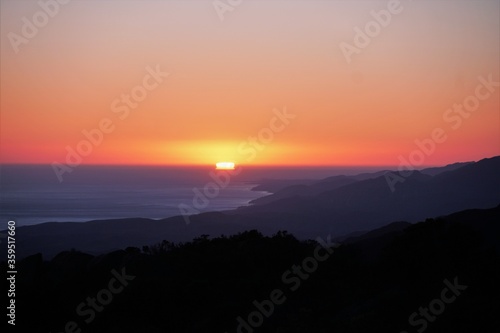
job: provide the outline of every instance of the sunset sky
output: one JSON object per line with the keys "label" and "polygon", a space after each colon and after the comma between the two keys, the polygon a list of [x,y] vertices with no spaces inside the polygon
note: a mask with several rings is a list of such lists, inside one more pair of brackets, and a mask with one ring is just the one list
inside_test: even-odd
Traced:
{"label": "sunset sky", "polygon": [[[354,45],[355,27],[364,30],[366,24],[375,20],[370,11],[387,10],[388,1],[244,1],[219,17],[212,1],[73,1],[59,5],[58,11],[31,37],[14,47],[12,33],[22,37],[23,25],[42,9],[36,1],[7,1],[1,0],[1,80],[0,163],[65,163],[68,147],[74,150],[85,137],[83,133],[105,124],[108,132],[102,134],[102,143],[93,144],[87,156],[82,156],[82,164],[213,164],[220,161],[257,165],[398,165],[400,156],[408,157],[417,147],[414,141],[430,139],[435,128],[441,128],[447,138],[425,157],[424,165],[438,165],[460,161],[476,160],[500,154],[500,86],[481,87],[480,77],[500,82],[500,1],[401,1],[400,10],[348,63],[340,47],[342,42]],[[484,97],[476,110],[464,116],[446,114],[447,110],[476,94],[478,88]],[[120,97],[135,90],[148,93],[134,108],[126,106]],[[140,87],[150,71],[158,68],[169,76],[146,79],[150,91]],[[276,115],[286,109],[291,118],[283,120]],[[256,137],[257,145],[248,137]]]}

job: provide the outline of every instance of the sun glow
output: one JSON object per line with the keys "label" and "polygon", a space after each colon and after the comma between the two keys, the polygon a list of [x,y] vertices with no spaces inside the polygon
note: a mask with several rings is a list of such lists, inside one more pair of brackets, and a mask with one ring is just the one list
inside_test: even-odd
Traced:
{"label": "sun glow", "polygon": [[219,170],[234,170],[235,166],[235,163],[231,162],[220,162],[216,163],[216,169]]}

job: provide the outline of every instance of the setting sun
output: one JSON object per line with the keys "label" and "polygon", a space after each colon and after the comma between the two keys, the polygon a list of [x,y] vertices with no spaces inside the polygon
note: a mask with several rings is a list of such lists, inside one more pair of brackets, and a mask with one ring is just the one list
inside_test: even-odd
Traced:
{"label": "setting sun", "polygon": [[231,162],[220,162],[216,163],[216,169],[219,170],[234,170],[235,166],[235,163]]}

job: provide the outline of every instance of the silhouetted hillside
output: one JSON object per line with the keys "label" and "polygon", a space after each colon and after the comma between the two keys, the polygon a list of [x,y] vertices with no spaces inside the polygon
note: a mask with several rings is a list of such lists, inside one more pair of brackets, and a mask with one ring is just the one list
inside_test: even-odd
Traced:
{"label": "silhouetted hillside", "polygon": [[324,180],[307,185],[302,184],[298,185],[292,185],[284,188],[277,191],[271,195],[252,200],[251,203],[254,204],[265,204],[269,203],[285,198],[293,197],[298,196],[313,196],[321,193],[327,191],[335,189],[348,184],[351,184],[357,181],[354,177],[342,176],[335,176]]}
{"label": "silhouetted hillside", "polygon": [[395,185],[395,191],[391,191],[385,176],[355,182],[312,196],[296,196],[280,199],[270,203],[239,208],[235,212],[242,214],[273,213],[277,215],[283,214],[283,220],[287,219],[292,227],[286,229],[301,235],[305,232],[307,236],[311,236],[307,230],[313,229],[316,233],[327,231],[339,235],[357,230],[372,229],[392,221],[403,221],[415,222],[429,217],[443,215],[469,208],[485,208],[497,206],[500,200],[500,157],[493,157],[450,171],[445,171],[433,177],[416,171]]}
{"label": "silhouetted hillside", "polygon": [[[210,238],[205,234],[188,243],[176,244],[166,241],[138,248],[132,247],[97,256],[71,251],[62,252],[47,262],[39,254],[18,262],[17,301],[19,319],[17,328],[24,332],[61,332],[71,320],[83,332],[145,332],[271,332],[294,333],[331,332],[347,333],[416,331],[426,326],[425,332],[436,333],[496,332],[499,326],[500,268],[499,252],[493,249],[499,239],[500,206],[493,209],[466,211],[408,226],[402,223],[392,224],[340,245],[328,244],[328,235],[321,235],[322,241],[299,241],[285,231],[268,238],[256,231],[248,231],[233,236]],[[247,324],[252,312],[259,324],[256,330],[238,329],[240,316]],[[432,321],[419,312],[421,307],[428,308]],[[280,303],[270,306],[270,295]],[[488,240],[483,235],[493,235],[494,239]],[[266,312],[262,316],[255,311]],[[4,262],[0,268],[6,270]]]}
{"label": "silhouetted hillside", "polygon": [[[328,177],[319,181],[303,180],[265,180],[264,183],[254,188],[254,190],[262,190],[272,192],[272,194],[267,196],[252,200],[251,203],[256,204],[263,204],[268,203],[289,197],[300,196],[311,196],[335,189],[345,185],[364,180],[371,179],[383,176],[391,170],[384,170],[370,173],[366,173],[350,176],[344,176],[346,175]],[[426,168],[419,171],[422,174],[434,176],[447,171],[452,171],[475,162],[460,162],[440,167]]]}
{"label": "silhouetted hillside", "polygon": [[420,172],[429,175],[434,176],[441,173],[448,171],[452,171],[467,165],[475,163],[473,162],[458,162],[456,163],[450,164],[443,167],[439,167],[427,168],[420,170]]}

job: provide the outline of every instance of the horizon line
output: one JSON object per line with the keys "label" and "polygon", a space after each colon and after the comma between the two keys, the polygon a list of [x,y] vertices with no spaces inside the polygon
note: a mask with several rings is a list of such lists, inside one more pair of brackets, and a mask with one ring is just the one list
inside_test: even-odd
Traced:
{"label": "horizon line", "polygon": [[[248,168],[388,168],[390,169],[399,167],[399,165],[378,165],[374,164],[370,165],[366,164],[316,164],[312,165],[298,164],[235,164],[235,167]],[[206,167],[215,169],[216,165],[215,163],[211,164],[133,164],[125,163],[121,164],[115,163],[103,163],[95,164],[82,164],[73,168],[82,167],[174,167],[183,168]],[[52,167],[52,163],[28,163],[10,162],[4,163],[0,162],[0,166],[47,166]],[[424,168],[441,167],[458,163],[469,163],[478,161],[473,160],[469,161],[460,161],[442,164],[427,164],[416,166],[412,166],[416,169]],[[491,157],[486,157],[484,159],[493,158]]]}

